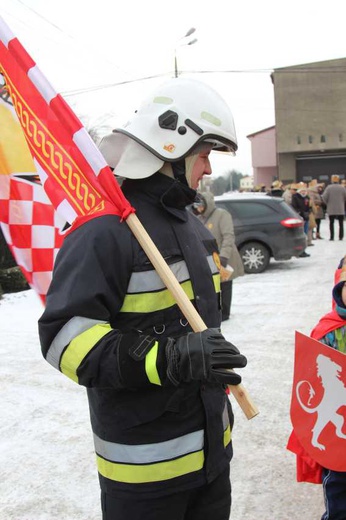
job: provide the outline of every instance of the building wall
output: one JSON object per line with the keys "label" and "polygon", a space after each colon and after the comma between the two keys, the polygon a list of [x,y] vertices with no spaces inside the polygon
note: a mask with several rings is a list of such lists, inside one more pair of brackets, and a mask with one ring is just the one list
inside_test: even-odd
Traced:
{"label": "building wall", "polygon": [[248,136],[251,142],[252,156],[252,165],[254,168],[265,167],[274,167],[277,165],[276,152],[276,135],[275,126],[270,128],[262,131],[252,135]]}
{"label": "building wall", "polygon": [[[346,155],[346,113],[345,109],[346,89],[346,58],[302,65],[275,70],[272,76],[274,84],[274,88],[278,162],[280,180],[291,179],[296,180],[296,155],[307,159],[311,154],[317,160],[331,154],[335,157]],[[346,159],[339,161],[325,161],[327,175],[331,175],[334,168],[345,170],[337,172],[342,175],[346,173]],[[309,173],[314,174],[313,170]]]}
{"label": "building wall", "polygon": [[263,184],[267,186],[270,186],[272,182],[278,176],[276,145],[276,132],[275,127],[271,127],[247,136],[251,142],[252,164],[253,170],[254,186]]}
{"label": "building wall", "polygon": [[278,155],[278,162],[279,178],[284,184],[288,184],[296,181],[296,161],[294,153],[282,153]]}
{"label": "building wall", "polygon": [[254,184],[255,186],[259,186],[263,184],[268,188],[270,187],[272,183],[277,177],[278,172],[278,168],[276,166],[274,167],[265,167],[253,168],[253,172]]}

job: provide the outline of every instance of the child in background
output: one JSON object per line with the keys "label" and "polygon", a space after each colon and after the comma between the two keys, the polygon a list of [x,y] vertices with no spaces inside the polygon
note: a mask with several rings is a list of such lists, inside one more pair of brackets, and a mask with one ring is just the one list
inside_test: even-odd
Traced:
{"label": "child in background", "polygon": [[[287,448],[297,454],[297,480],[302,481],[323,484],[324,498],[326,510],[320,520],[346,520],[346,472],[340,472],[321,467],[316,461],[312,460],[300,444],[293,431],[288,443]],[[346,351],[346,255],[341,261],[336,271],[334,279],[335,283],[332,293],[333,297],[333,310],[322,317],[309,335],[313,338],[330,347],[345,353]]]}

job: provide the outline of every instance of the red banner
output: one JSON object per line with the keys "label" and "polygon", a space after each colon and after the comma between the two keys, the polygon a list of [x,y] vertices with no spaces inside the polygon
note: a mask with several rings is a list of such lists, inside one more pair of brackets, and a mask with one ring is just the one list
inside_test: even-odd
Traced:
{"label": "red banner", "polygon": [[346,371],[346,355],[296,331],[295,358],[291,405],[291,418],[295,434],[303,447],[310,456],[323,467],[337,471],[346,471]]}
{"label": "red banner", "polygon": [[124,196],[110,169],[93,141],[65,100],[53,88],[21,44],[0,17],[0,72],[4,75],[6,86],[16,112],[46,193],[59,213],[69,217],[65,220],[71,223],[78,216],[107,213],[115,213],[125,218],[134,210]]}
{"label": "red banner", "polygon": [[[43,299],[48,288],[55,257],[63,238],[58,234],[59,225],[58,220],[78,225],[95,216],[106,214],[117,214],[125,220],[135,210],[126,199],[102,155],[79,120],[64,100],[53,88],[0,16],[0,72],[4,78],[4,83],[1,87],[3,108],[0,103],[0,219],[5,237],[17,261],[31,285]],[[24,158],[21,163],[15,156]],[[13,111],[9,117],[9,107]],[[39,175],[40,183],[36,181]]]}

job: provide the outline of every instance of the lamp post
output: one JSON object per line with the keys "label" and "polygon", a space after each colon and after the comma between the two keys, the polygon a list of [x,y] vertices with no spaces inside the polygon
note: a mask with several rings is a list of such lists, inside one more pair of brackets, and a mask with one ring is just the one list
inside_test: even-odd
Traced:
{"label": "lamp post", "polygon": [[[180,45],[177,45],[174,50],[174,64],[175,78],[179,77],[178,76],[178,72],[177,55],[177,47],[180,47],[186,45],[192,45],[198,41],[195,37],[194,39],[186,42],[180,43]],[[179,42],[185,38],[187,38],[193,34],[196,30],[195,28],[190,28],[187,32],[184,37],[179,40]]]}

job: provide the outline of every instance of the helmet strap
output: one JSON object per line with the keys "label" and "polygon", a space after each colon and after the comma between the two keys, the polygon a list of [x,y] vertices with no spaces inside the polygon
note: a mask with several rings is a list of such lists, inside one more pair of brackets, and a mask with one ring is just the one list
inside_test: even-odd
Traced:
{"label": "helmet strap", "polygon": [[188,186],[188,183],[186,177],[186,172],[185,159],[181,159],[181,160],[174,162],[171,163],[172,168],[173,172],[174,178],[178,180],[184,184]]}

